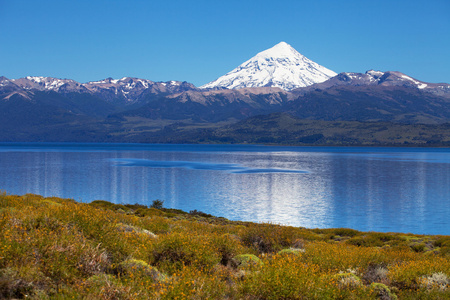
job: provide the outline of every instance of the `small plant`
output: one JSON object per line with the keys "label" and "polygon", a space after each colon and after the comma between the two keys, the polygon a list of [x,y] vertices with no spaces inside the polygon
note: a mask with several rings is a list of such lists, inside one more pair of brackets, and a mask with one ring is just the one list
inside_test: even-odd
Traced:
{"label": "small plant", "polygon": [[101,249],[100,250],[100,243],[96,248],[91,247],[87,247],[82,253],[79,257],[77,265],[79,270],[86,274],[91,275],[104,272],[108,269],[111,262],[107,252]]}
{"label": "small plant", "polygon": [[151,206],[149,207],[157,209],[162,209],[163,207],[164,202],[165,201],[161,200],[156,199],[158,200],[153,200]]}
{"label": "small plant", "polygon": [[128,224],[118,223],[120,224],[116,224],[116,228],[120,231],[124,232],[129,233],[143,234],[153,238],[157,238],[157,235],[145,229],[139,228],[135,226],[127,225]]}
{"label": "small plant", "polygon": [[411,249],[416,252],[424,252],[426,247],[427,246],[423,243],[417,243],[419,244],[415,244],[411,245]]}
{"label": "small plant", "polygon": [[352,272],[348,272],[350,273],[341,273],[334,275],[334,277],[337,281],[340,287],[347,288],[354,288],[362,285],[361,279]]}
{"label": "small plant", "polygon": [[28,297],[33,294],[35,286],[34,287],[33,283],[22,278],[20,278],[15,270],[9,269],[0,270],[0,298],[4,299],[23,298]]}
{"label": "small plant", "polygon": [[224,235],[213,237],[213,243],[216,247],[217,251],[221,257],[220,264],[226,266],[230,264],[232,260],[232,258],[239,254],[243,253],[243,248],[239,240],[235,237],[229,234],[224,234]]}
{"label": "small plant", "polygon": [[232,261],[232,265],[236,268],[246,268],[246,267],[262,265],[262,263],[260,259],[256,256],[252,254],[243,254],[233,257]]}
{"label": "small plant", "polygon": [[302,239],[296,239],[293,244],[291,248],[298,249],[303,249],[305,246],[305,241]]}
{"label": "small plant", "polygon": [[288,249],[284,249],[278,252],[278,255],[300,255],[306,251],[303,249],[294,248],[290,248]]}
{"label": "small plant", "polygon": [[384,300],[396,300],[398,299],[396,295],[393,293],[391,291],[387,286],[381,283],[372,283],[370,286],[373,288],[378,298]]}
{"label": "small plant", "polygon": [[289,247],[297,240],[298,232],[295,228],[291,227],[267,224],[259,224],[248,227],[241,236],[243,244],[246,246],[252,247],[256,250],[261,253],[272,253],[280,251],[284,248]]}
{"label": "small plant", "polygon": [[201,211],[196,210],[193,210],[189,211],[190,216],[191,215],[204,217],[208,218],[213,217],[212,215],[205,213]]}
{"label": "small plant", "polygon": [[421,281],[422,285],[428,289],[432,289],[437,288],[443,291],[447,289],[450,283],[450,279],[449,278],[446,274],[442,272],[437,272],[439,273],[434,273],[430,276],[424,276]]}
{"label": "small plant", "polygon": [[111,275],[102,274],[92,276],[86,280],[83,287],[87,290],[91,297],[89,298],[106,299],[133,299],[129,296],[131,287],[123,286],[118,279]]}
{"label": "small plant", "polygon": [[388,279],[387,277],[388,271],[388,270],[384,265],[374,264],[370,264],[367,268],[363,276],[363,278],[366,282],[370,283],[377,282],[386,283]]}
{"label": "small plant", "polygon": [[127,259],[127,260],[119,264],[116,270],[119,274],[131,275],[138,276],[144,276],[151,277],[155,281],[163,281],[166,277],[161,273],[156,268],[149,265],[145,262],[141,260],[133,259]]}

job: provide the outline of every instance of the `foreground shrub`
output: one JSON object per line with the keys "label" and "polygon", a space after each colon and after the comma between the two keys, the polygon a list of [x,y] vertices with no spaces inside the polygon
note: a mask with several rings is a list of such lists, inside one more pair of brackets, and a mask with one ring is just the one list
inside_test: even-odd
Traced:
{"label": "foreground shrub", "polygon": [[306,251],[303,249],[294,248],[290,248],[288,249],[284,249],[278,252],[279,255],[300,255]]}
{"label": "foreground shrub", "polygon": [[115,204],[107,201],[101,200],[95,200],[91,202],[87,205],[93,206],[92,207],[104,209],[111,210],[119,212],[119,211],[124,212],[130,211],[130,209],[123,205],[119,204]]}
{"label": "foreground shrub", "polygon": [[378,298],[384,300],[396,300],[398,299],[396,295],[393,293],[391,291],[387,286],[381,283],[372,283],[371,286],[375,292]]}
{"label": "foreground shrub", "polygon": [[420,284],[424,287],[428,289],[438,289],[444,291],[448,288],[450,284],[450,280],[448,276],[444,273],[443,272],[439,272],[437,273],[433,273],[432,275],[428,276],[423,276],[420,281]]}
{"label": "foreground shrub", "polygon": [[321,266],[322,270],[337,272],[355,268],[357,271],[361,271],[367,268],[371,264],[377,264],[383,262],[384,256],[383,250],[375,248],[364,248],[342,244],[333,244],[322,242],[309,243],[305,248],[305,252],[301,255],[305,262],[310,262]]}
{"label": "foreground shrub", "polygon": [[369,299],[374,298],[374,294],[367,288],[361,285],[355,286],[343,286],[339,279],[329,273],[325,273],[321,271],[319,266],[311,263],[304,263],[299,256],[290,255],[274,256],[276,257],[263,259],[263,264],[253,268],[253,272],[249,273],[242,285],[241,293],[247,295],[252,299]]}
{"label": "foreground shrub", "polygon": [[415,260],[402,262],[392,266],[389,269],[388,277],[396,287],[405,289],[416,288],[423,285],[424,280],[432,285],[433,274],[441,274],[447,276],[450,272],[450,262],[442,257],[436,256],[431,260],[427,260],[422,256],[416,255]]}
{"label": "foreground shrub", "polygon": [[164,281],[166,277],[161,273],[156,268],[149,265],[145,262],[141,260],[133,259],[129,259],[117,265],[116,271],[120,274],[125,275],[142,276],[149,277],[153,279],[153,281]]}
{"label": "foreground shrub", "polygon": [[343,272],[333,276],[334,278],[338,283],[341,288],[354,288],[362,285],[362,282],[360,278],[353,273],[349,272],[347,273],[343,273]]}
{"label": "foreground shrub", "polygon": [[4,299],[23,298],[32,296],[35,292],[36,287],[32,280],[25,278],[16,270],[8,268],[0,270],[0,298]]}
{"label": "foreground shrub", "polygon": [[371,263],[366,269],[364,272],[362,279],[367,283],[388,283],[388,276],[387,278],[388,271],[387,267],[383,264],[375,264]]}
{"label": "foreground shrub", "polygon": [[230,264],[233,257],[240,254],[244,253],[245,249],[237,239],[233,236],[229,234],[224,234],[222,235],[213,235],[211,242],[215,247],[218,254],[220,258],[220,264],[225,265],[225,266]]}
{"label": "foreground shrub", "polygon": [[152,257],[153,263],[160,266],[169,272],[173,272],[180,269],[184,266],[188,266],[192,265],[201,269],[209,270],[216,264],[220,262],[221,258],[217,250],[210,237],[206,236],[187,235],[182,233],[172,233],[160,237],[153,247]]}
{"label": "foreground shrub", "polygon": [[78,261],[77,263],[78,269],[86,275],[91,275],[105,272],[109,270],[111,263],[110,258],[108,254],[104,249],[100,249],[100,244],[96,247],[92,247],[86,244],[85,248],[78,257]]}
{"label": "foreground shrub", "polygon": [[265,224],[259,224],[248,227],[241,235],[242,241],[245,246],[253,247],[257,251],[260,253],[272,253],[277,252],[282,249],[291,246],[299,237],[299,231],[297,228],[284,226]]}
{"label": "foreground shrub", "polygon": [[124,232],[131,233],[139,234],[143,234],[148,236],[152,238],[157,238],[157,235],[153,233],[148,230],[144,229],[134,226],[126,224],[120,223],[116,225],[117,230]]}
{"label": "foreground shrub", "polygon": [[252,254],[242,254],[234,257],[231,261],[231,265],[235,268],[247,268],[262,265],[262,263],[260,259],[256,256]]}

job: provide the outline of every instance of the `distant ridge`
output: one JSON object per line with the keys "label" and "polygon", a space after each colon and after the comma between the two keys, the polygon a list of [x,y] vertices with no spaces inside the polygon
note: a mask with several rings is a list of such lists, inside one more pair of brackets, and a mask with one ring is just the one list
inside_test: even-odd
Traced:
{"label": "distant ridge", "polygon": [[321,83],[338,74],[314,62],[301,54],[288,44],[284,42],[281,42],[271,48],[261,52],[256,55],[225,75],[211,82],[200,87],[204,89],[222,88],[235,89],[249,87],[278,87],[288,91],[298,88],[308,86],[317,83]]}

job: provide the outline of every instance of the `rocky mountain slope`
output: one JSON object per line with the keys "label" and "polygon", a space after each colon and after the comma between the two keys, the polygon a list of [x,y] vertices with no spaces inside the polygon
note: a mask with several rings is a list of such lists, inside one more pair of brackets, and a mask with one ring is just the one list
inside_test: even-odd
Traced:
{"label": "rocky mountain slope", "polygon": [[61,79],[50,77],[27,76],[19,79],[8,79],[5,77],[0,77],[0,94],[2,98],[8,98],[15,94],[30,99],[35,92],[53,92],[64,95],[72,93],[82,94],[86,94],[97,97],[102,100],[116,105],[123,106],[136,104],[147,101],[149,97],[156,95],[165,95],[182,92],[188,90],[198,90],[195,86],[189,83],[177,81],[159,82],[155,82],[145,79],[126,77],[119,79],[108,78],[103,80],[84,83],[79,83],[70,79]]}
{"label": "rocky mountain slope", "polygon": [[359,73],[347,72],[341,73],[334,77],[324,82],[311,85],[307,87],[295,89],[292,92],[297,95],[303,95],[314,90],[323,90],[338,86],[371,86],[394,87],[401,87],[410,88],[415,91],[416,89],[439,96],[450,98],[450,84],[444,83],[428,83],[413,78],[401,72],[393,71],[382,72],[380,71],[370,70],[365,73]]}

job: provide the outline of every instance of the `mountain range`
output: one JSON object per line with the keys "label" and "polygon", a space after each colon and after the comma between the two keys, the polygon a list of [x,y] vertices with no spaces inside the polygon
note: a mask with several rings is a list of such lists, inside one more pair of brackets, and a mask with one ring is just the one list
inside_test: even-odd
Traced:
{"label": "mountain range", "polygon": [[[0,141],[46,141],[135,142],[226,142],[230,126],[261,121],[261,130],[253,133],[256,141],[258,134],[264,137],[264,130],[268,130],[267,120],[275,118],[305,120],[322,124],[339,121],[357,122],[352,130],[357,132],[361,125],[378,128],[381,123],[407,127],[422,126],[423,130],[430,131],[430,139],[419,138],[417,144],[433,140],[434,144],[445,143],[450,138],[444,131],[440,136],[432,135],[432,127],[450,123],[450,84],[423,82],[402,73],[393,71],[383,72],[371,70],[364,73],[336,73],[317,64],[302,55],[286,43],[282,42],[258,54],[229,73],[199,88],[190,83],[177,81],[159,82],[130,77],[79,83],[73,80],[48,77],[28,77],[17,79],[0,78]],[[298,129],[294,140],[284,131],[284,139],[274,138],[271,142],[297,144],[302,144]],[[316,138],[316,143],[333,144],[339,143],[337,139],[326,142]],[[231,142],[250,142],[236,137],[235,128]],[[317,133],[307,134],[320,137],[320,126],[312,126]],[[397,144],[393,141],[379,141],[379,144]],[[358,133],[352,142],[358,144]],[[360,143],[372,143],[359,138]],[[422,132],[422,137],[429,136]]]}

